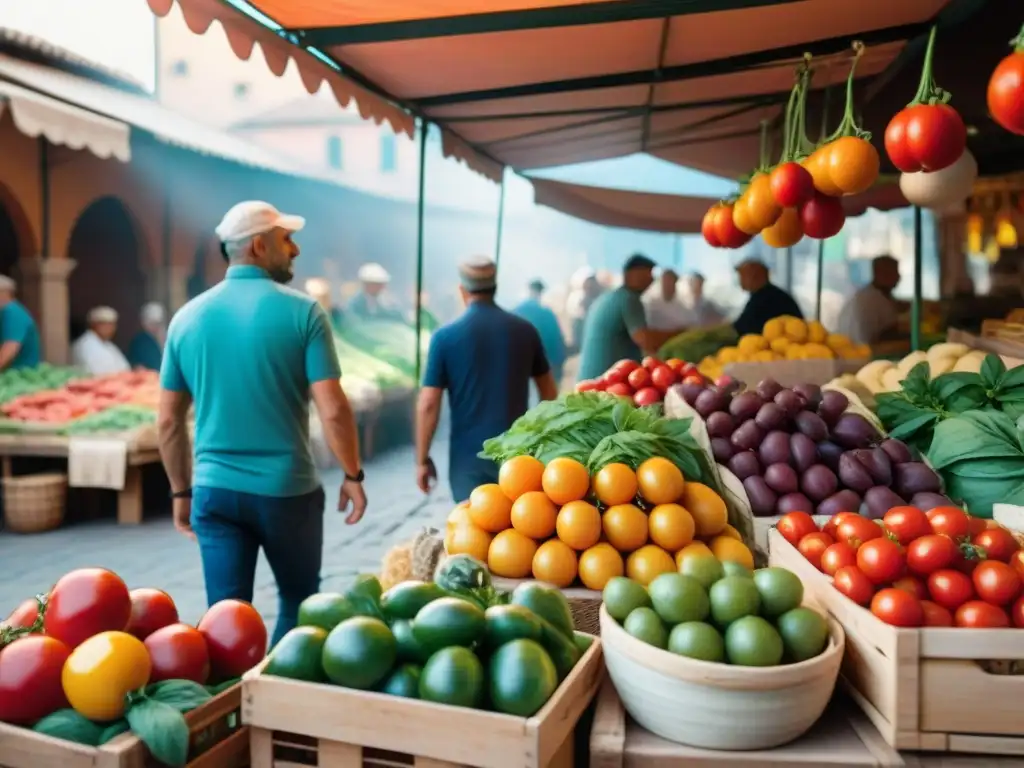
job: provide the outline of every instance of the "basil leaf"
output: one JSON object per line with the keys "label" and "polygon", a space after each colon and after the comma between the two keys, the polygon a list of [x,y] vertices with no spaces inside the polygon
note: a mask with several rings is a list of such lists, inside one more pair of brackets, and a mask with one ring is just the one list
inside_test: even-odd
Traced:
{"label": "basil leaf", "polygon": [[97,746],[101,746],[111,741],[121,735],[130,731],[130,727],[127,720],[123,718],[112,723],[103,729],[98,741]]}
{"label": "basil leaf", "polygon": [[987,355],[980,368],[980,375],[983,384],[988,391],[993,392],[997,390],[1002,382],[1003,377],[1006,373],[1006,366],[998,355],[992,354]]}
{"label": "basil leaf", "polygon": [[1024,388],[1024,364],[1007,370],[1000,380],[1000,390],[1005,391]]}
{"label": "basil leaf", "polygon": [[190,680],[167,680],[150,685],[145,690],[146,696],[153,700],[159,701],[173,707],[183,713],[189,712],[207,702],[212,698],[211,693],[203,686]]}
{"label": "basil leaf", "polygon": [[31,729],[35,732],[52,737],[85,745],[96,746],[102,743],[101,739],[104,732],[103,727],[92,722],[73,709],[67,708],[54,712],[38,721]]}
{"label": "basil leaf", "polygon": [[[930,436],[926,431],[931,428],[940,420],[938,414],[932,413],[923,413],[889,430],[889,434],[891,438],[914,443],[921,447],[927,448],[931,441]],[[919,442],[913,438],[923,436],[925,439]]]}
{"label": "basil leaf", "polygon": [[182,768],[187,763],[190,736],[188,727],[181,712],[167,704],[147,698],[142,698],[132,705],[125,716],[133,732],[146,746],[155,759],[173,768]]}
{"label": "basil leaf", "polygon": [[921,401],[929,395],[929,367],[927,362],[921,362],[914,366],[901,384],[902,389],[910,399]]}

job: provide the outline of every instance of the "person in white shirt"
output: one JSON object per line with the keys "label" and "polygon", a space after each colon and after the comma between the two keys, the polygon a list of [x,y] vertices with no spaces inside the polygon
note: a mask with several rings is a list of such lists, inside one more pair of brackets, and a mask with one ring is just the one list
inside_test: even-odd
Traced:
{"label": "person in white shirt", "polygon": [[882,341],[893,340],[897,333],[901,304],[891,296],[900,279],[899,262],[891,256],[883,254],[872,261],[872,282],[859,289],[844,305],[839,315],[838,331],[846,335],[855,343],[873,345]]}
{"label": "person in white shirt", "polygon": [[704,276],[696,271],[687,276],[686,281],[690,300],[684,304],[689,312],[689,319],[688,324],[697,327],[715,326],[725,322],[726,314],[716,304],[705,298],[703,293],[705,281]]}
{"label": "person in white shirt", "polygon": [[693,324],[690,314],[685,306],[681,302],[677,292],[678,274],[670,269],[662,269],[660,280],[643,299],[647,320],[647,328],[658,331],[665,331],[683,328]]}
{"label": "person in white shirt", "polygon": [[110,307],[102,306],[91,309],[87,316],[89,329],[72,344],[72,360],[74,365],[95,376],[117,373],[130,370],[130,365],[124,354],[112,341],[117,329],[118,313]]}

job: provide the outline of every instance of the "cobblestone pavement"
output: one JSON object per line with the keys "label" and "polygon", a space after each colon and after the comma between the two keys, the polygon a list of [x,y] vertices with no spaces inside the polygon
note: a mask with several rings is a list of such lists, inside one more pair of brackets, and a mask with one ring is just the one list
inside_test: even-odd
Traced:
{"label": "cobblestone pavement", "polygon": [[[0,533],[0,617],[6,616],[22,599],[47,589],[62,574],[77,567],[102,566],[121,574],[130,587],[153,586],[169,592],[177,603],[183,622],[196,623],[207,606],[197,545],[174,531],[168,515],[149,514],[142,525],[119,527],[112,519],[76,524],[45,534],[28,536]],[[332,510],[342,477],[338,470],[322,473],[328,501],[325,523],[323,590],[340,590],[359,572],[378,572],[382,556],[392,545],[411,539],[423,526],[441,527],[452,506],[446,473],[447,444],[438,441],[434,452],[443,481],[430,497],[424,497],[415,486],[412,448],[397,449],[366,464],[369,507],[364,519],[354,527],[344,526],[343,517]],[[254,602],[270,626],[276,618],[276,589],[269,567],[261,554],[257,575]]]}

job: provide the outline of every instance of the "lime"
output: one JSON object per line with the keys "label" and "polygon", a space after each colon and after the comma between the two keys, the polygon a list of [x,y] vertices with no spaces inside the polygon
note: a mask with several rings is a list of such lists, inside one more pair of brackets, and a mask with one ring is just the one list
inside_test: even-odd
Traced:
{"label": "lime", "polygon": [[725,647],[723,639],[719,632],[711,625],[700,621],[691,621],[676,625],[670,633],[668,641],[668,650],[673,653],[695,659],[712,662],[725,662]]}
{"label": "lime", "polygon": [[725,576],[736,576],[748,578],[752,577],[753,573],[751,570],[741,563],[733,561],[726,561],[722,563],[722,568]]}
{"label": "lime", "polygon": [[666,624],[672,625],[692,621],[700,621],[707,617],[709,610],[709,602],[707,594],[703,586],[696,578],[678,573],[666,573],[657,577],[650,583],[648,590],[655,611]]}
{"label": "lime", "polygon": [[714,583],[709,591],[711,615],[714,623],[723,628],[740,618],[757,614],[760,607],[760,598],[757,587],[752,579],[736,576],[728,576]]}
{"label": "lime", "polygon": [[656,647],[664,649],[667,643],[667,631],[661,619],[653,609],[645,607],[641,607],[633,610],[626,619],[623,625],[626,632],[635,638]]}
{"label": "lime", "polygon": [[816,657],[824,651],[829,639],[829,629],[826,620],[814,610],[804,607],[799,607],[782,614],[777,620],[777,627],[781,636],[787,658],[797,662]]}
{"label": "lime", "polygon": [[781,662],[783,655],[783,641],[778,632],[768,621],[758,616],[747,615],[737,619],[730,624],[725,634],[725,649],[730,664],[745,666],[762,667],[776,666]]}
{"label": "lime", "polygon": [[712,584],[724,576],[724,565],[715,556],[694,556],[682,559],[679,570],[681,574],[692,577],[701,583],[705,589],[709,589]]}
{"label": "lime", "polygon": [[626,577],[619,576],[611,578],[606,584],[602,594],[604,604],[610,616],[620,623],[637,607],[651,607],[651,598],[644,586]]}
{"label": "lime", "polygon": [[777,567],[768,567],[756,571],[752,576],[761,600],[761,612],[765,617],[774,618],[800,606],[804,591],[802,583],[798,576],[786,569]]}
{"label": "lime", "polygon": [[397,667],[391,674],[379,687],[379,691],[391,695],[407,698],[419,698],[418,688],[421,671],[421,667],[411,664],[404,664]]}

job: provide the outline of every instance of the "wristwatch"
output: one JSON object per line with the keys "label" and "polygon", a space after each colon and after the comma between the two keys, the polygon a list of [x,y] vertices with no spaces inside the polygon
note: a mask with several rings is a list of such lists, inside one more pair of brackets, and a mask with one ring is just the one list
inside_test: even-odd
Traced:
{"label": "wristwatch", "polygon": [[170,499],[191,499],[193,495],[192,488],[189,488],[184,490],[170,493]]}
{"label": "wristwatch", "polygon": [[365,476],[365,471],[361,468],[359,472],[355,476],[351,476],[347,474],[345,476],[346,481],[360,483],[364,482]]}

